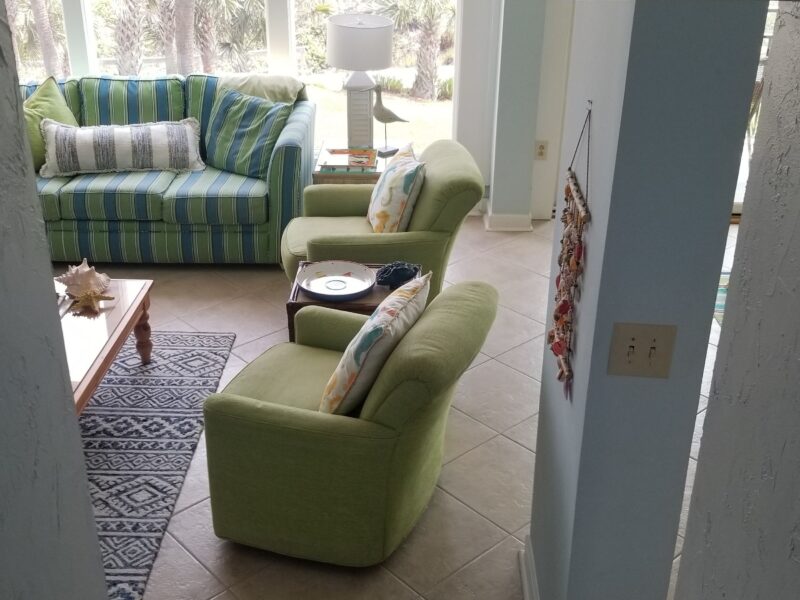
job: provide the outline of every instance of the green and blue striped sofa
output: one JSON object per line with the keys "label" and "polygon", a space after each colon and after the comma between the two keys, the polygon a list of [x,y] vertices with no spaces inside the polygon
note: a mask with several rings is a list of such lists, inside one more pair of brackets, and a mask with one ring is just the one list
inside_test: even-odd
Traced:
{"label": "green and blue striped sofa", "polygon": [[[51,256],[54,261],[74,261],[150,263],[279,263],[281,233],[290,220],[300,214],[303,188],[312,182],[315,107],[302,90],[298,95],[291,114],[275,146],[265,180],[247,177],[207,166],[203,171],[184,173],[157,171],[87,174],[73,177],[37,178],[37,187],[43,210]],[[81,125],[125,124],[197,118],[201,126],[201,155],[206,159],[204,139],[214,98],[220,79],[210,74],[151,78],[87,77],[59,83],[68,105]],[[21,85],[23,99],[33,93],[37,84]]]}

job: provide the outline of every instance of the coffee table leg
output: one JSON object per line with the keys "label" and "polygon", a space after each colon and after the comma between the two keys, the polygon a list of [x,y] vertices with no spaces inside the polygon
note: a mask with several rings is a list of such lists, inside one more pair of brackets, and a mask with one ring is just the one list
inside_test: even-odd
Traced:
{"label": "coffee table leg", "polygon": [[134,332],[137,342],[136,347],[144,365],[151,363],[151,354],[153,346],[151,339],[151,328],[149,324],[149,316],[148,312],[149,304],[149,297],[143,304],[143,312],[137,324],[135,325]]}

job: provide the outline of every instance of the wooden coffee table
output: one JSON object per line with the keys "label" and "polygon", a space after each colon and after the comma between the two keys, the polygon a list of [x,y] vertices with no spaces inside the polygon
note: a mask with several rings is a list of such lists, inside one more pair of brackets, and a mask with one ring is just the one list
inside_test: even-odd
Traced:
{"label": "wooden coffee table", "polygon": [[[299,285],[296,277],[292,287],[286,305],[289,334],[289,341],[295,341],[294,317],[298,310],[306,306],[322,306],[360,314],[371,315],[377,307],[391,292],[388,286],[375,285],[367,296],[351,301],[341,302],[317,300],[307,295]],[[371,263],[364,265],[375,271],[384,266],[383,264],[375,264]],[[298,274],[305,265],[310,263],[302,260],[299,264]]]}
{"label": "wooden coffee table", "polygon": [[100,302],[101,310],[96,317],[82,316],[67,312],[60,318],[64,338],[67,358],[77,414],[82,411],[111,365],[128,336],[133,331],[137,341],[136,347],[143,364],[150,363],[152,346],[148,310],[150,305],[149,292],[153,284],[152,280],[113,279],[105,293],[115,299]]}

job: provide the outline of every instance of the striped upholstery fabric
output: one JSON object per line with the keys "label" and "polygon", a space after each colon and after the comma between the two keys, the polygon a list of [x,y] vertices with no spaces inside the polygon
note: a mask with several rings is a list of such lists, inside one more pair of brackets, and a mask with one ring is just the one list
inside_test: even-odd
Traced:
{"label": "striped upholstery fabric", "polygon": [[185,102],[182,76],[166,76],[149,79],[139,79],[119,77],[85,77],[80,80],[80,87],[82,103],[82,115],[81,124],[86,126],[103,125],[122,125],[163,121],[178,121],[184,118],[185,110]]}
{"label": "striped upholstery fabric", "polygon": [[[77,122],[81,124],[81,99],[78,79],[68,79],[66,80],[58,80],[57,83],[61,91],[65,98],[67,104],[74,116]],[[27,83],[19,86],[23,100],[27,99],[39,87],[40,83]]]}
{"label": "striped upholstery fabric", "polygon": [[52,260],[65,262],[80,261],[84,256],[91,262],[166,263],[277,263],[274,228],[267,224],[255,225],[227,226],[178,225],[160,222],[100,221],[60,221],[56,223],[46,223]]}
{"label": "striped upholstery fabric", "polygon": [[71,180],[67,177],[47,178],[36,176],[37,191],[41,202],[43,213],[43,217],[45,221],[57,221],[62,218],[59,205],[59,190]]}
{"label": "striped upholstery fabric", "polygon": [[275,103],[231,90],[223,89],[218,94],[212,110],[206,136],[207,162],[214,167],[250,177],[266,178],[267,169],[275,143],[293,107],[283,103]]}
{"label": "striped upholstery fabric", "polygon": [[167,223],[196,224],[221,224],[225,225],[258,224],[267,223],[267,185],[265,181],[217,169],[209,166],[203,171],[179,174],[163,195],[163,220]]}
{"label": "striped upholstery fabric", "polygon": [[[315,105],[307,100],[296,103],[276,144],[270,163],[267,177],[270,215],[268,221],[278,224],[278,231],[281,233],[291,219],[302,214],[302,194],[305,187],[311,184],[314,161],[313,149]],[[279,248],[275,248],[279,256]]]}
{"label": "striped upholstery fabric", "polygon": [[216,95],[218,83],[218,77],[207,75],[188,75],[185,83],[186,95],[186,116],[195,118],[200,122],[201,140],[201,155],[204,159],[207,157],[205,143],[205,138],[208,128],[209,119]]}
{"label": "striped upholstery fabric", "polygon": [[175,173],[166,171],[143,171],[137,172],[90,174],[76,176],[59,190],[59,202],[62,218],[67,219],[99,221],[111,220],[156,221],[162,219],[162,195],[168,188],[175,177]]}
{"label": "striped upholstery fabric", "polygon": [[41,128],[45,143],[46,161],[40,171],[41,175],[47,177],[85,173],[151,170],[156,169],[176,171],[201,170],[205,166],[199,155],[199,125],[195,119],[189,118],[178,122],[167,122],[113,126],[74,127],[49,119],[42,120]]}

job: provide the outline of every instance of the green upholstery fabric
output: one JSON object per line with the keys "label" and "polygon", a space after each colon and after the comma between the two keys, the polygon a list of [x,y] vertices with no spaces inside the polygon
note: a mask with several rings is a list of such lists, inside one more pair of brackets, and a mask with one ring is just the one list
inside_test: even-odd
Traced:
{"label": "green upholstery fabric", "polygon": [[292,104],[276,103],[244,94],[234,90],[222,89],[217,95],[213,106],[205,139],[208,164],[241,175],[266,179],[268,167],[275,144],[292,110]]}
{"label": "green upholstery fabric", "polygon": [[162,219],[162,195],[167,189],[175,177],[175,173],[164,171],[128,172],[77,175],[59,190],[59,201],[62,219],[89,220],[109,220],[156,221]]}
{"label": "green upholstery fabric", "polygon": [[23,108],[26,125],[26,130],[32,154],[34,170],[38,172],[45,161],[45,144],[42,133],[41,124],[44,119],[51,119],[69,125],[77,126],[78,122],[75,118],[66,100],[55,79],[51,77],[41,84],[23,103]]}
{"label": "green upholstery fabric", "polygon": [[287,226],[281,240],[281,254],[284,270],[288,273],[296,273],[300,262],[308,257],[307,246],[309,241],[326,235],[331,231],[338,231],[350,237],[365,235],[371,235],[372,229],[365,217],[313,217],[293,219]]}
{"label": "green upholstery fabric", "polygon": [[284,232],[281,244],[282,264],[288,278],[294,280],[300,260],[321,260],[340,259],[366,263],[381,263],[401,260],[421,264],[424,271],[433,271],[429,301],[439,293],[452,246],[461,223],[483,195],[483,182],[477,166],[465,148],[455,141],[441,140],[430,145],[419,157],[426,165],[425,179],[407,231],[387,234],[373,234],[371,225],[363,232],[354,231],[350,221],[359,217],[366,218],[372,186],[346,185],[330,185],[310,186],[306,188],[303,216],[295,219]]}
{"label": "green upholstery fabric", "polygon": [[310,306],[302,309],[295,316],[295,340],[297,344],[333,350],[343,353],[349,343],[359,331],[369,316],[318,306]]}
{"label": "green upholstery fabric", "polygon": [[339,363],[341,352],[317,347],[307,347],[296,344],[281,344],[271,348],[252,362],[231,381],[225,389],[226,394],[242,395],[258,400],[315,411],[318,409],[325,387],[331,374]]}
{"label": "green upholstery fabric", "polygon": [[81,124],[85,126],[104,125],[122,125],[163,121],[178,121],[184,118],[185,111],[184,82],[181,76],[156,77],[152,79],[102,76],[104,77],[82,77],[79,82],[82,100],[82,117]]}
{"label": "green upholstery fabric", "polygon": [[[57,80],[57,83],[77,123],[81,124],[81,99],[78,79],[67,79],[65,80]],[[31,96],[36,89],[42,84],[38,83],[29,83],[20,85],[20,90],[23,100]]]}
{"label": "green upholstery fabric", "polygon": [[408,534],[427,506],[440,471],[446,419],[456,382],[481,348],[496,313],[497,293],[484,283],[463,283],[448,288],[435,299],[388,360],[359,417],[319,413],[305,398],[323,386],[323,374],[341,354],[338,349],[362,318],[342,317],[330,309],[304,308],[296,316],[297,343],[274,347],[251,364],[221,393],[210,396],[204,405],[213,526],[218,537],[292,556],[349,566],[367,566],[386,560]]}
{"label": "green upholstery fabric", "polygon": [[199,224],[222,224],[227,225],[267,223],[267,184],[263,180],[244,176],[207,166],[203,171],[188,172],[177,175],[163,194],[163,220],[168,223]]}
{"label": "green upholstery fabric", "polygon": [[90,257],[91,262],[136,263],[242,263],[277,263],[274,237],[276,233],[270,224],[250,225],[190,225],[165,223],[161,221],[103,221],[62,220],[45,223],[52,261],[81,262],[83,257]]}
{"label": "green upholstery fabric", "polygon": [[36,180],[37,190],[42,207],[43,213],[43,217],[45,221],[57,221],[61,219],[61,213],[59,205],[59,190],[70,181],[70,177],[64,177],[44,178],[37,175]]}

